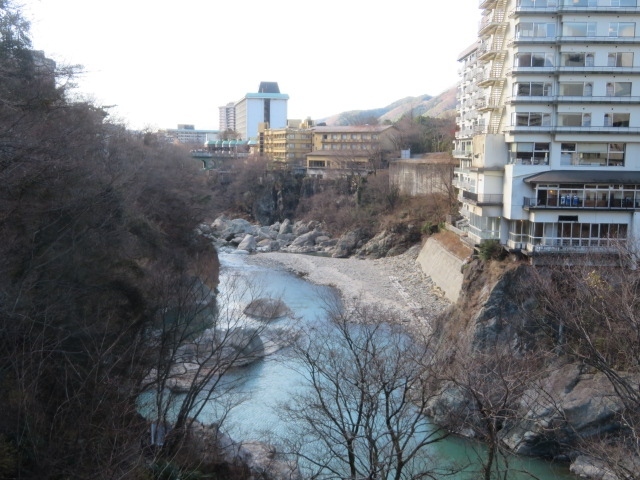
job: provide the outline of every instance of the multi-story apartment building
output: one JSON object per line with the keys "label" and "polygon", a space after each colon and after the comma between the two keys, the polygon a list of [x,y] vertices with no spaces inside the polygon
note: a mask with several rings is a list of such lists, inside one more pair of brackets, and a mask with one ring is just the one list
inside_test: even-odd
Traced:
{"label": "multi-story apartment building", "polygon": [[461,80],[459,84],[458,129],[454,154],[460,161],[456,179],[469,237],[477,244],[487,239],[497,239],[509,248],[531,255],[553,252],[609,251],[621,240],[640,238],[640,53],[640,8],[636,0],[479,0],[482,13],[477,43],[461,54]]}
{"label": "multi-story apartment building", "polygon": [[254,139],[258,137],[258,125],[262,123],[267,123],[274,129],[286,127],[287,117],[287,103],[289,96],[280,92],[277,82],[261,82],[257,93],[248,93],[240,100],[234,104],[235,120],[235,130],[242,140]]}
{"label": "multi-story apartment building", "polygon": [[219,131],[215,130],[197,130],[194,125],[188,124],[178,124],[177,129],[167,129],[165,133],[168,140],[177,143],[202,146],[207,142],[218,139]]}
{"label": "multi-story apartment building", "polygon": [[313,128],[312,151],[306,155],[307,172],[312,175],[325,175],[329,173],[338,174],[342,171],[355,171],[364,173],[370,170],[384,166],[390,153],[398,157],[399,148],[397,146],[397,128],[389,125],[361,125],[359,126],[319,126]]}
{"label": "multi-story apartment building", "polygon": [[259,153],[266,156],[272,161],[289,165],[300,166],[304,165],[306,154],[310,152],[312,148],[312,132],[313,122],[310,118],[305,120],[288,120],[285,128],[270,128],[269,124],[264,123],[259,126]]}
{"label": "multi-story apartment building", "polygon": [[219,131],[222,132],[231,131],[235,131],[236,127],[235,120],[235,106],[233,101],[223,106],[219,107]]}

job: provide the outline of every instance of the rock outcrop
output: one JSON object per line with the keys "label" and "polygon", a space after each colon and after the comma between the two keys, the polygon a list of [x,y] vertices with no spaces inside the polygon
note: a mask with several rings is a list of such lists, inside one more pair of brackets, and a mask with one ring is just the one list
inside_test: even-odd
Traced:
{"label": "rock outcrop", "polygon": [[[445,352],[447,365],[461,364],[467,367],[456,381],[449,378],[439,383],[437,393],[429,402],[429,412],[435,422],[462,435],[475,436],[482,431],[483,416],[486,412],[477,395],[484,396],[483,401],[505,401],[499,396],[505,392],[513,397],[496,418],[499,441],[517,454],[551,458],[576,459],[579,445],[585,441],[598,440],[620,431],[624,405],[609,379],[602,373],[589,368],[569,357],[550,353],[538,325],[530,314],[537,306],[530,291],[531,283],[527,281],[533,267],[519,263],[474,261],[465,266],[463,286],[458,303],[439,319],[434,326],[436,338]],[[494,370],[470,372],[475,360],[497,358],[503,352],[510,352],[504,361],[518,362],[527,353],[537,355],[536,365],[531,365],[531,383],[517,383],[520,379],[498,374],[494,376],[496,370],[510,371],[508,366],[495,364]],[[583,455],[575,471],[591,478],[616,479],[596,461]],[[640,376],[616,372],[631,385],[640,386]],[[498,380],[521,386],[511,388],[489,383]],[[487,383],[466,384],[475,375]]]}
{"label": "rock outcrop", "polygon": [[216,425],[206,425],[199,422],[194,422],[189,429],[188,446],[198,457],[204,465],[213,465],[228,464],[248,470],[248,474],[245,478],[252,480],[300,480],[301,476],[296,465],[288,461],[278,452],[274,446],[263,442],[254,441],[244,442],[236,442],[227,435],[220,431]]}
{"label": "rock outcrop", "polygon": [[209,225],[200,225],[199,233],[215,242],[219,248],[233,249],[239,253],[268,252],[280,251],[289,253],[316,254],[344,258],[354,255],[378,258],[402,253],[412,245],[405,236],[391,235],[386,234],[367,243],[370,237],[364,229],[358,229],[346,233],[339,238],[334,238],[324,230],[319,222],[307,222],[297,221],[292,223],[289,219],[266,226],[254,225],[243,219],[230,219],[222,215]]}

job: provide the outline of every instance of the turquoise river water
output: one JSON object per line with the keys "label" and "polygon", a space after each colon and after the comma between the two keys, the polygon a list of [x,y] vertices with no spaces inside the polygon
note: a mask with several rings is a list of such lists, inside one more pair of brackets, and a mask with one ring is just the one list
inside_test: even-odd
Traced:
{"label": "turquoise river water", "polygon": [[[225,425],[231,437],[237,440],[267,440],[286,433],[287,425],[282,422],[277,414],[278,403],[286,402],[293,389],[297,388],[301,377],[284,351],[241,369],[236,375],[242,375],[241,389],[244,400],[240,405],[234,408],[225,420]],[[284,270],[253,265],[249,263],[243,255],[221,253],[221,290],[225,289],[230,278],[244,277],[259,286],[262,295],[281,298],[293,312],[297,322],[313,322],[318,320],[322,314],[321,296],[331,287],[317,286]],[[449,462],[472,463],[465,471],[456,476],[446,476],[459,480],[477,478],[478,455],[483,455],[483,446],[478,442],[456,437],[450,437],[434,446],[433,456]],[[525,457],[514,457],[509,460],[510,468],[529,471],[533,476],[509,472],[508,478],[515,480],[537,478],[543,480],[568,480],[577,478],[569,473],[568,466]],[[214,408],[205,408],[199,419],[204,422],[216,422]]]}

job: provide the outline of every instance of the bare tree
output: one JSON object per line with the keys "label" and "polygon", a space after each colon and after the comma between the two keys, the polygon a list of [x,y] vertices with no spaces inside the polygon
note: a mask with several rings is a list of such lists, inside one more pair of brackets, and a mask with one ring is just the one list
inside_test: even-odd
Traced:
{"label": "bare tree", "polygon": [[277,328],[269,328],[269,322],[284,314],[277,301],[262,301],[258,319],[245,315],[245,306],[260,298],[261,289],[244,277],[228,276],[216,293],[209,287],[211,278],[203,270],[197,270],[198,275],[173,276],[165,274],[159,275],[156,288],[166,305],[157,312],[156,321],[148,330],[150,364],[146,382],[143,387],[145,401],[142,408],[156,426],[166,431],[166,437],[162,435],[155,439],[162,447],[162,457],[171,459],[183,446],[192,426],[206,408],[209,412],[208,419],[215,422],[219,431],[224,431],[224,421],[230,411],[242,403],[244,397],[238,390],[242,380],[240,375],[232,378],[228,375],[241,367],[261,360],[287,341],[288,336]]}
{"label": "bare tree", "polygon": [[597,463],[620,478],[629,479],[636,478],[640,459],[640,271],[636,269],[637,251],[632,244],[621,244],[613,255],[599,254],[576,258],[572,265],[543,267],[535,270],[532,287],[538,306],[531,314],[545,334],[550,346],[556,353],[605,376],[610,383],[620,408],[617,417],[617,428],[603,436],[578,438],[577,449],[594,458]]}
{"label": "bare tree", "polygon": [[479,478],[486,480],[508,478],[514,474],[529,475],[532,479],[536,476],[511,464],[512,453],[501,437],[504,430],[519,423],[527,411],[535,407],[535,403],[546,397],[540,393],[539,384],[545,373],[543,358],[538,352],[524,351],[507,344],[493,344],[481,350],[458,349],[452,345],[447,346],[455,352],[455,360],[450,358],[438,364],[438,375],[445,398],[451,399],[445,408],[440,407],[438,418],[445,423],[447,428],[480,439],[483,447],[478,452]]}
{"label": "bare tree", "polygon": [[303,340],[294,347],[294,355],[306,380],[300,391],[282,410],[283,420],[292,425],[292,431],[287,437],[287,447],[298,459],[304,478],[397,479],[433,478],[435,474],[448,472],[448,467],[437,465],[430,456],[432,445],[442,440],[447,434],[428,423],[425,413],[430,391],[425,375],[425,366],[428,362],[429,350],[425,344],[417,341],[399,325],[399,318],[389,311],[357,302],[344,306],[334,298],[330,303],[327,320],[303,333]]}

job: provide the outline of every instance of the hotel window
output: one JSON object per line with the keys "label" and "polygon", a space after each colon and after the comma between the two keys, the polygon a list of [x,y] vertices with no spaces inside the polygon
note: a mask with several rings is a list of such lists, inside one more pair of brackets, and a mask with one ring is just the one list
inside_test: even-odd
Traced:
{"label": "hotel window", "polygon": [[570,53],[563,53],[561,57],[561,65],[569,67],[589,67],[594,66],[594,56],[592,53],[580,52],[576,53],[572,52]]}
{"label": "hotel window", "polygon": [[581,127],[586,127],[591,126],[591,113],[558,113],[558,126]]}
{"label": "hotel window", "polygon": [[518,0],[518,7],[525,7],[540,8],[553,7],[557,6],[557,0]]}
{"label": "hotel window", "polygon": [[607,66],[612,67],[633,67],[633,52],[609,52],[607,59]]}
{"label": "hotel window", "polygon": [[609,37],[635,37],[635,23],[631,22],[611,22],[609,25]]}
{"label": "hotel window", "polygon": [[604,115],[604,126],[617,127],[629,127],[630,123],[630,113],[611,113]]}
{"label": "hotel window", "polygon": [[514,113],[512,119],[512,126],[527,126],[531,127],[546,126],[550,126],[550,116],[548,113],[530,112],[521,112],[517,113]]}
{"label": "hotel window", "polygon": [[516,39],[525,38],[530,38],[534,37],[538,38],[555,37],[555,23],[537,22],[521,22],[516,27]]}
{"label": "hotel window", "polygon": [[516,54],[514,65],[517,67],[550,67],[554,66],[554,58],[552,53],[543,53],[528,52],[524,53],[520,53]]}
{"label": "hotel window", "polygon": [[580,143],[578,146],[578,165],[605,166],[623,166],[624,162],[625,144],[619,143],[610,144],[604,143]]}
{"label": "hotel window", "polygon": [[514,85],[514,96],[549,96],[551,91],[551,83],[539,82],[519,82]]}
{"label": "hotel window", "polygon": [[632,84],[631,82],[608,82],[606,86],[606,95],[609,96],[622,97],[627,96],[631,96],[631,92]]}
{"label": "hotel window", "polygon": [[563,24],[563,28],[562,35],[568,37],[592,37],[596,35],[596,22],[568,22]]}
{"label": "hotel window", "polygon": [[592,94],[593,87],[592,83],[588,82],[562,82],[559,87],[560,95],[563,96],[591,96]]}
{"label": "hotel window", "polygon": [[519,142],[510,144],[510,163],[529,165],[541,165],[548,164],[549,148],[549,143],[541,143]]}

